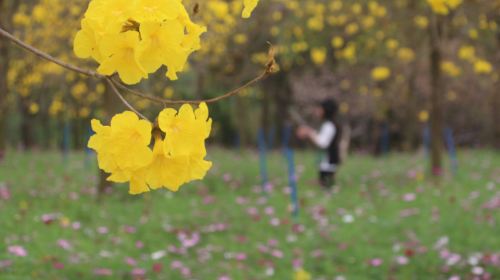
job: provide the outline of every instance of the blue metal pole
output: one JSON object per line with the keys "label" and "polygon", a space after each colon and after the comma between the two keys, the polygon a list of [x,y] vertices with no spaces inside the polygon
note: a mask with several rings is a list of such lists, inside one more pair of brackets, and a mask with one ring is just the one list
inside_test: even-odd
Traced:
{"label": "blue metal pole", "polygon": [[93,134],[94,134],[92,129],[89,125],[87,132],[87,138],[85,144],[85,167],[88,169],[90,166],[90,159],[92,154],[92,150],[87,146],[88,141]]}
{"label": "blue metal pole", "polygon": [[389,152],[390,146],[390,134],[389,127],[388,123],[384,123],[382,126],[381,148],[382,154],[386,154]]}
{"label": "blue metal pole", "polygon": [[274,147],[276,136],[276,128],[273,124],[273,127],[272,125],[269,132],[268,130],[269,135],[268,136],[268,148],[272,149]]}
{"label": "blue metal pole", "polygon": [[291,189],[290,193],[292,206],[292,215],[294,219],[297,219],[299,214],[298,191],[297,181],[295,169],[294,154],[292,148],[291,149],[290,144],[292,133],[292,127],[288,125],[284,129],[284,154],[287,161],[288,167],[288,175],[289,185]]}
{"label": "blue metal pole", "polygon": [[241,147],[241,140],[239,132],[236,132],[234,135],[234,144],[236,149],[240,149]]}
{"label": "blue metal pole", "polygon": [[456,151],[456,147],[453,135],[453,130],[449,127],[447,127],[444,132],[445,136],[445,138],[449,154],[451,163],[450,165],[451,167],[451,171],[453,175],[456,175],[458,167],[458,163]]}

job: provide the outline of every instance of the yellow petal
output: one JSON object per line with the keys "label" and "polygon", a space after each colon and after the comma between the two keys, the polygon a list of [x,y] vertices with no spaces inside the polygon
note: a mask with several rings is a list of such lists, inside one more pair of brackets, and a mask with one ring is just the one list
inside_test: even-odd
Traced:
{"label": "yellow petal", "polygon": [[161,111],[158,118],[158,122],[161,130],[166,133],[166,132],[170,130],[173,122],[174,122],[177,111],[173,109],[169,108],[168,108]]}
{"label": "yellow petal", "polygon": [[130,183],[129,194],[134,195],[140,194],[145,192],[149,192],[150,190],[146,182],[146,178],[145,173],[147,173],[143,170],[141,170],[133,175],[130,181]]}
{"label": "yellow petal", "polygon": [[256,7],[259,1],[260,0],[244,0],[244,9],[242,15],[243,18],[249,18],[251,15],[253,11]]}

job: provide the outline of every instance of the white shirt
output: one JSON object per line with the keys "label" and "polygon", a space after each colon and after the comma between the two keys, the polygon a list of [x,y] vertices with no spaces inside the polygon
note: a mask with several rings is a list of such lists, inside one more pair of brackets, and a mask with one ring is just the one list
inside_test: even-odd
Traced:
{"label": "white shirt", "polygon": [[[333,122],[329,121],[325,121],[322,125],[318,133],[313,135],[312,136],[312,141],[320,148],[324,150],[328,149],[336,134],[336,128]],[[336,168],[335,164],[330,163],[328,152],[326,152],[322,157],[320,164],[320,171],[329,172],[335,172]]]}

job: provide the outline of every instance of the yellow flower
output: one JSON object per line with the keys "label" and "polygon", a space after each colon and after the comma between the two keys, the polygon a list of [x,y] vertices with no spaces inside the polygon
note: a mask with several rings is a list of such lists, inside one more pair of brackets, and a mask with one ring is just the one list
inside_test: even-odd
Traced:
{"label": "yellow flower", "polygon": [[[162,185],[173,191],[177,191],[180,185],[195,180],[202,179],[211,167],[212,163],[203,159],[206,155],[205,141],[210,134],[211,130],[212,120],[208,118],[208,108],[205,103],[201,103],[198,109],[194,111],[190,105],[186,104],[181,107],[178,112],[176,110],[168,108],[163,110],[158,117],[158,121],[160,128],[166,135],[162,145],[164,159],[159,156],[162,149],[155,144],[156,154],[155,161],[160,165],[172,165],[175,174],[177,178],[173,179],[153,177],[148,178],[156,188],[162,181]],[[162,144],[157,141],[157,145]]]}
{"label": "yellow flower", "polygon": [[183,105],[178,112],[173,109],[165,109],[159,114],[158,121],[161,129],[166,135],[162,141],[160,130],[156,131],[153,151],[150,148],[152,125],[147,121],[139,119],[135,113],[128,111],[117,115],[112,118],[110,126],[104,126],[97,120],[92,120],[92,129],[96,132],[89,140],[88,147],[96,151],[98,160],[99,168],[110,174],[107,180],[120,183],[130,182],[129,193],[135,195],[164,187],[172,191],[178,191],[181,185],[196,180],[202,179],[213,164],[205,159],[206,154],[205,141],[210,134],[212,121],[208,116],[208,107],[203,102],[195,112],[190,105]]}
{"label": "yellow flower", "polygon": [[161,130],[166,133],[166,139],[164,144],[165,148],[165,152],[173,156],[199,154],[205,156],[206,152],[204,142],[208,137],[210,133],[212,120],[208,118],[208,108],[205,103],[201,103],[199,107],[195,112],[190,105],[185,104],[180,108],[178,112],[176,110],[169,108],[163,110],[158,117],[158,122]]}
{"label": "yellow flower", "polygon": [[412,49],[408,48],[402,48],[398,50],[398,57],[401,61],[406,62],[410,62],[414,60],[415,58],[415,53]]}
{"label": "yellow flower", "polygon": [[227,17],[229,13],[229,7],[228,3],[221,1],[211,1],[209,2],[208,3],[208,7],[214,14],[218,19],[223,19]]}
{"label": "yellow flower", "polygon": [[64,109],[64,105],[60,100],[56,99],[54,100],[53,100],[49,108],[49,113],[51,116],[55,116],[56,115]]}
{"label": "yellow flower", "polygon": [[362,10],[362,6],[358,3],[354,4],[351,8],[351,9],[353,13],[353,14],[357,15],[361,14]]}
{"label": "yellow flower", "polygon": [[311,51],[311,58],[314,64],[318,65],[322,65],[325,63],[327,56],[327,52],[326,48],[322,47],[318,48],[312,48]]}
{"label": "yellow flower", "polygon": [[36,103],[32,102],[31,104],[30,102],[29,109],[30,114],[34,114],[33,115],[38,113],[39,111],[39,105]]}
{"label": "yellow flower", "polygon": [[303,41],[298,42],[292,43],[292,47],[291,45],[292,50],[294,53],[298,53],[306,51],[309,47],[307,42]]}
{"label": "yellow flower", "polygon": [[354,62],[356,59],[357,53],[357,49],[355,44],[354,43],[350,43],[346,46],[345,50],[344,48],[341,54],[340,52],[340,56],[350,62]]}
{"label": "yellow flower", "polygon": [[332,0],[329,6],[330,10],[334,12],[337,11],[341,10],[343,5],[342,1],[340,0],[334,0],[333,2]]}
{"label": "yellow flower", "polygon": [[[139,0],[136,7],[137,13],[137,17],[140,22],[150,20],[160,21],[167,20],[174,20],[182,13],[184,9],[181,1],[177,0]],[[126,1],[130,5],[131,1]]]}
{"label": "yellow flower", "polygon": [[493,66],[487,61],[482,59],[478,59],[474,64],[474,71],[479,74],[488,74],[492,72],[493,68]]}
{"label": "yellow flower", "polygon": [[234,35],[234,42],[238,44],[243,44],[247,43],[248,39],[246,35],[241,33]]}
{"label": "yellow flower", "polygon": [[393,39],[389,39],[386,43],[387,48],[390,50],[394,50],[399,47],[399,42],[397,40]]}
{"label": "yellow flower", "polygon": [[256,7],[259,1],[260,0],[243,0],[244,5],[244,9],[242,13],[242,17],[245,18],[249,18]]}
{"label": "yellow flower", "polygon": [[163,22],[149,21],[143,22],[140,27],[140,31],[142,39],[138,44],[138,60],[144,68],[146,72],[151,73],[156,72],[164,63],[168,69],[168,77],[173,80],[177,79],[176,73],[182,71],[187,59],[189,52],[178,47],[181,45],[184,33],[184,26],[177,21],[168,20]]}
{"label": "yellow flower", "polygon": [[424,29],[428,27],[429,21],[425,16],[416,16],[414,19],[415,24],[419,27],[419,28]]}
{"label": "yellow flower", "polygon": [[98,70],[99,73],[105,75],[112,75],[117,71],[122,81],[128,84],[136,84],[143,78],[147,78],[147,73],[140,63],[139,65],[137,47],[139,43],[139,33],[132,31],[128,31],[128,32],[112,35],[102,38],[100,45],[100,49],[104,58]]}
{"label": "yellow flower", "polygon": [[278,21],[282,20],[283,16],[283,13],[280,11],[275,11],[274,13],[273,11],[272,17],[274,21]]}
{"label": "yellow flower", "polygon": [[83,118],[87,118],[90,114],[91,112],[89,108],[88,107],[85,107],[81,108],[78,112],[79,117]]}
{"label": "yellow flower", "polygon": [[354,23],[350,23],[345,29],[346,34],[351,35],[352,35],[358,32],[359,30],[359,28],[358,24]]}
{"label": "yellow flower", "polygon": [[147,183],[147,168],[143,168],[135,171],[131,174],[129,192],[129,194],[134,195],[140,194],[143,193],[151,191]]}
{"label": "yellow flower", "polygon": [[445,0],[427,0],[428,4],[430,5],[432,9],[436,14],[447,15],[449,12],[449,10],[447,6],[446,5]]}
{"label": "yellow flower", "polygon": [[174,93],[174,89],[171,87],[166,87],[164,90],[163,94],[164,98],[165,98],[169,99],[173,97]]}
{"label": "yellow flower", "polygon": [[431,7],[431,8],[436,14],[445,15],[449,14],[450,10],[453,10],[457,8],[462,2],[462,0],[427,0],[427,2]]}
{"label": "yellow flower", "polygon": [[192,22],[187,11],[180,0],[133,0],[91,0],[89,6],[81,23],[81,30],[76,34],[74,42],[74,53],[81,58],[92,58],[100,64],[98,72],[104,75],[111,75],[117,71],[124,83],[135,84],[164,65],[168,68],[167,77],[172,80],[177,79],[177,73],[183,70],[189,56],[193,52],[200,49],[200,37],[207,29]]}
{"label": "yellow flower", "polygon": [[469,30],[468,33],[470,38],[474,40],[478,38],[479,35],[477,29],[473,28]]}
{"label": "yellow flower", "polygon": [[447,75],[451,77],[457,77],[461,75],[461,69],[452,62],[450,61],[443,61],[441,64],[441,70]]}
{"label": "yellow flower", "polygon": [[140,120],[136,114],[130,111],[126,111],[113,117],[110,126],[103,126],[100,121],[94,119],[91,123],[93,130],[96,134],[89,138],[88,147],[96,151],[97,155],[99,168],[110,174],[108,180],[121,183],[129,181],[136,177],[136,172],[152,162],[153,154],[149,146],[151,139],[151,134],[152,126],[148,121]]}
{"label": "yellow flower", "polygon": [[320,31],[324,29],[324,20],[322,16],[314,16],[316,17],[312,17],[307,21],[307,25],[310,30],[316,31]]}
{"label": "yellow flower", "polygon": [[87,58],[91,57],[99,62],[103,59],[98,46],[96,35],[93,30],[91,26],[92,20],[84,18],[81,23],[82,29],[79,31],[77,33],[74,40],[74,51],[77,56],[81,58]]}
{"label": "yellow flower", "polygon": [[72,87],[71,92],[72,96],[76,98],[74,99],[81,99],[83,95],[87,92],[88,92],[88,88],[86,84],[83,82],[78,82],[77,84]]}
{"label": "yellow flower", "polygon": [[419,121],[423,123],[427,122],[429,119],[429,112],[425,110],[423,110],[419,112],[418,117]]}
{"label": "yellow flower", "polygon": [[386,8],[375,1],[370,1],[369,4],[369,8],[371,13],[376,16],[379,17],[385,17],[387,13],[387,9]]}
{"label": "yellow flower", "polygon": [[464,60],[471,62],[472,62],[476,60],[475,49],[473,46],[462,46],[459,50],[459,54],[458,54],[461,59]]}
{"label": "yellow flower", "polygon": [[391,76],[391,72],[389,68],[385,67],[377,67],[373,69],[371,73],[371,76],[374,81],[382,81],[386,80]]}
{"label": "yellow flower", "polygon": [[172,191],[177,191],[182,184],[185,183],[185,178],[187,178],[187,169],[185,157],[177,157],[167,156],[164,151],[164,143],[160,138],[156,138],[153,150],[153,161],[147,168],[146,180],[151,189],[156,189],[164,187]]}
{"label": "yellow flower", "polygon": [[343,38],[339,36],[335,36],[332,40],[331,43],[333,47],[337,49],[342,47],[344,44],[344,40]]}
{"label": "yellow flower", "polygon": [[364,18],[363,17],[362,23],[363,27],[367,29],[368,29],[374,26],[375,22],[375,18],[372,16],[368,16]]}
{"label": "yellow flower", "polygon": [[310,274],[302,268],[295,271],[293,279],[296,280],[310,280],[312,279]]}
{"label": "yellow flower", "polygon": [[446,4],[452,9],[456,9],[462,2],[462,0],[445,0]]}

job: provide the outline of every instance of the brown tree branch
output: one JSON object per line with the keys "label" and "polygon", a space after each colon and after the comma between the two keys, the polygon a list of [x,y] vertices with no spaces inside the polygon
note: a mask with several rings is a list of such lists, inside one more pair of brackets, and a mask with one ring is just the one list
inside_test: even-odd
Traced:
{"label": "brown tree branch", "polygon": [[125,105],[126,106],[135,113],[142,118],[149,121],[149,119],[143,115],[132,106],[122,95],[116,87],[112,80],[108,77],[105,77],[105,79],[108,84],[111,88],[112,90]]}
{"label": "brown tree branch", "polygon": [[130,93],[143,98],[156,102],[164,104],[198,104],[203,102],[208,103],[212,103],[228,98],[237,94],[241,92],[242,90],[251,86],[263,79],[267,77],[271,73],[266,70],[258,76],[253,79],[245,84],[222,95],[212,98],[208,99],[192,100],[175,100],[165,99],[155,96],[143,93],[139,91],[130,88],[115,80],[111,81],[118,87],[129,92]]}
{"label": "brown tree branch", "polygon": [[89,70],[78,67],[60,60],[34,47],[29,45],[26,43],[15,37],[4,29],[0,28],[0,35],[3,36],[19,46],[24,49],[44,59],[54,63],[62,67],[75,72],[88,76],[99,78],[105,77],[94,71]]}
{"label": "brown tree branch", "polygon": [[111,86],[113,90],[126,106],[143,118],[147,119],[129,104],[119,91],[118,87],[140,97],[159,103],[166,105],[169,104],[182,104],[186,103],[191,104],[198,104],[203,102],[212,103],[234,96],[246,88],[250,87],[274,72],[279,68],[276,64],[274,58],[274,50],[271,45],[269,53],[269,62],[267,63],[265,71],[255,78],[243,85],[224,94],[223,95],[208,99],[194,100],[171,100],[144,93],[130,88],[124,85],[120,82],[116,81],[109,77],[100,74],[92,70],[84,69],[58,59],[28,44],[17,38],[5,30],[0,27],[0,35],[6,38],[26,50],[44,59],[67,69],[87,76],[105,80]]}

